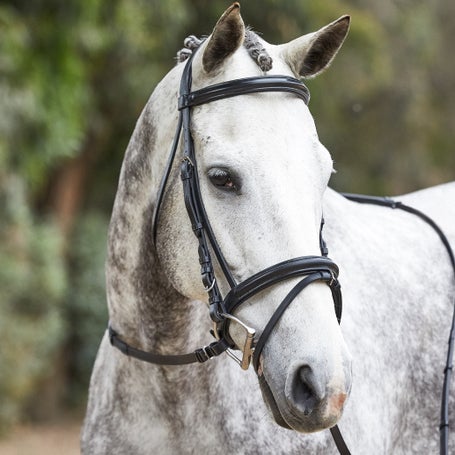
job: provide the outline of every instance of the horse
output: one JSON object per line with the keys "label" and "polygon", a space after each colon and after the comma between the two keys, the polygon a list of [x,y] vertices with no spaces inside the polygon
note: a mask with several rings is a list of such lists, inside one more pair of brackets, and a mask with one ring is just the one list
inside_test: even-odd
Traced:
{"label": "horse", "polygon": [[[328,151],[320,142],[299,81],[316,76],[329,66],[348,34],[350,18],[346,15],[322,28],[281,45],[271,45],[244,26],[238,3],[232,4],[219,19],[211,35],[203,41],[190,38],[178,64],[158,83],[138,120],[124,158],[109,230],[106,276],[110,327],[103,337],[94,366],[81,440],[81,453],[178,454],[337,454],[337,449],[327,429],[338,425],[347,445],[354,454],[390,454],[433,453],[437,452],[440,393],[454,289],[448,253],[433,229],[416,216],[390,207],[359,203],[348,199],[327,186],[334,166]],[[191,114],[183,133],[195,151],[195,157],[184,155],[178,106],[181,82],[191,53],[192,92],[222,86],[234,91],[232,81],[245,80],[262,86],[276,76],[281,90],[241,93],[180,109]],[[451,243],[455,242],[455,182],[399,196],[398,200],[428,214],[443,229]],[[217,291],[223,297],[232,292],[230,280],[240,284],[260,275],[270,277],[274,264],[289,268],[291,264],[300,263],[299,276],[290,275],[258,290],[228,315],[214,309]],[[201,227],[187,215],[201,209],[190,211],[185,183],[192,168],[203,203],[203,210],[223,257],[213,261],[212,279],[201,282],[201,258],[216,253],[213,241],[204,247]],[[208,362],[187,365],[159,363],[159,359],[186,358],[183,353],[202,345],[192,357]],[[255,370],[246,370],[259,340],[269,326],[266,340],[255,360]],[[338,272],[343,292],[343,313],[334,303]],[[235,355],[240,350],[239,366],[220,351]],[[141,361],[140,355],[156,360],[157,364]],[[285,300],[286,310],[274,317]],[[169,160],[171,147],[179,158]],[[308,274],[308,260],[317,270]]]}

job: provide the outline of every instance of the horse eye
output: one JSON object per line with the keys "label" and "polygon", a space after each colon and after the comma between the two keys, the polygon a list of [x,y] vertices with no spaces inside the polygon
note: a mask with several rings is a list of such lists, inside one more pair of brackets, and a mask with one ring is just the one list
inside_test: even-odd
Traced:
{"label": "horse eye", "polygon": [[212,184],[218,188],[227,191],[234,191],[238,190],[238,186],[236,183],[235,179],[228,170],[220,168],[213,168],[208,171],[208,176]]}

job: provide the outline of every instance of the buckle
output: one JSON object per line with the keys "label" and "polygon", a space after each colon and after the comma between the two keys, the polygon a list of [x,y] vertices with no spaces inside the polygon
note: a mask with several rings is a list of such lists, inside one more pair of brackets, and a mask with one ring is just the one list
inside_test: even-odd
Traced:
{"label": "buckle", "polygon": [[203,347],[198,349],[194,352],[197,360],[199,363],[203,363],[207,361],[212,357],[210,356],[209,356],[206,350],[206,347]]}
{"label": "buckle", "polygon": [[203,363],[214,357],[218,356],[224,352],[225,352],[228,347],[227,341],[223,340],[217,340],[208,345],[201,348],[197,349],[194,353],[198,362]]}
{"label": "buckle", "polygon": [[205,287],[205,291],[209,293],[211,291],[212,291],[216,283],[216,278],[214,278],[211,285]]}
{"label": "buckle", "polygon": [[256,330],[250,327],[237,318],[230,314],[222,313],[219,315],[234,322],[235,322],[241,326],[245,330],[246,334],[245,340],[242,351],[242,358],[237,357],[231,349],[227,349],[226,352],[228,356],[238,363],[240,367],[244,370],[248,369],[251,362],[254,351],[254,339],[256,332]]}

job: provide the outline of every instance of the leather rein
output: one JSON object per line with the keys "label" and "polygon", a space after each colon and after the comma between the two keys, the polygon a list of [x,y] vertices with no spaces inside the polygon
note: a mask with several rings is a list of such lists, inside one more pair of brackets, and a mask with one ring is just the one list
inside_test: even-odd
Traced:
{"label": "leather rein", "polygon": [[[150,363],[162,365],[183,365],[193,363],[202,363],[225,352],[244,369],[248,369],[251,362],[258,376],[260,355],[276,324],[297,295],[309,285],[317,281],[325,282],[330,288],[333,297],[335,314],[340,324],[342,313],[342,300],[338,266],[328,257],[328,250],[322,235],[324,221],[322,218],[319,237],[321,256],[303,256],[284,261],[267,268],[239,283],[235,279],[225,259],[209,221],[204,205],[200,189],[195,150],[190,128],[192,107],[239,95],[268,92],[285,92],[293,94],[308,104],[310,96],[307,87],[300,81],[288,76],[266,76],[242,78],[208,86],[196,91],[191,91],[193,54],[186,63],[181,79],[178,103],[179,117],[170,153],[160,185],[153,215],[153,239],[156,243],[158,219],[166,188],[180,142],[183,138],[183,154],[180,171],[186,209],[199,245],[198,250],[202,282],[208,295],[209,312],[214,325],[212,333],[216,340],[208,345],[186,354],[163,355],[141,350],[126,343],[109,323],[108,330],[110,343],[124,354]],[[255,329],[250,327],[234,316],[235,310],[254,295],[274,285],[291,278],[301,278],[282,301],[257,340]],[[448,398],[454,337],[455,315],[454,311],[445,372],[441,416],[441,455],[447,454],[448,446]],[[455,272],[455,260],[447,239],[437,225],[421,212],[390,199],[348,194],[343,195],[351,200],[402,209],[419,216],[437,231],[449,254]],[[229,325],[233,322],[243,328],[245,335],[240,358],[232,351],[239,349],[229,335]],[[231,290],[223,297],[220,291],[213,266],[212,251]],[[351,455],[337,426],[330,429],[336,445],[341,455]]]}

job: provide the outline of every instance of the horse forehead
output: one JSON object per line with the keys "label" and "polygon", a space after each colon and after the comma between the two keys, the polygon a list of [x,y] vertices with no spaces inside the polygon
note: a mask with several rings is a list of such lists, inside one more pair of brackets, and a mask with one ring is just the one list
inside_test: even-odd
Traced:
{"label": "horse forehead", "polygon": [[[299,172],[304,162],[307,167],[309,162],[316,160],[319,168],[320,144],[313,118],[308,108],[302,100],[292,94],[283,92],[243,94],[230,98],[204,104],[193,109],[191,127],[197,151],[202,163],[206,165],[215,164],[223,164],[235,166],[251,166],[257,176],[262,168],[276,167],[280,169],[287,169],[287,175]],[[196,76],[193,85],[193,90],[217,83],[245,77],[259,76],[263,73],[247,53],[246,49],[242,47],[230,58],[228,63],[213,77],[209,78],[196,69]],[[279,54],[277,47],[264,42],[268,52],[273,58],[273,68],[267,75],[294,75]],[[195,67],[199,66],[196,58]],[[310,169],[315,169],[313,164]]]}
{"label": "horse forehead", "polygon": [[[238,142],[245,142],[249,139],[266,147],[274,143],[292,140],[316,142],[317,136],[314,121],[308,108],[299,98],[292,94],[282,92],[256,94],[243,94],[230,98],[208,103],[193,109],[192,131],[205,142],[207,137],[213,138],[216,136],[225,143]],[[201,68],[202,55],[197,54],[193,66],[193,81],[192,90],[196,90],[210,85],[242,78],[263,75],[262,71],[249,55],[247,50],[242,46],[228,59],[226,63],[216,74],[208,76]],[[273,68],[266,75],[278,75],[295,76],[288,65],[281,57],[279,47],[260,40],[273,60]]]}
{"label": "horse forehead", "polygon": [[263,93],[255,94],[240,95],[233,98],[218,101],[197,108],[194,113],[192,129],[199,146],[218,154],[222,150],[232,150],[241,157],[246,150],[257,155],[263,153],[268,154],[268,161],[273,161],[274,155],[269,154],[279,146],[282,159],[286,159],[286,152],[296,149],[313,150],[319,145],[319,141],[313,119],[306,105],[292,94],[282,93]]}

